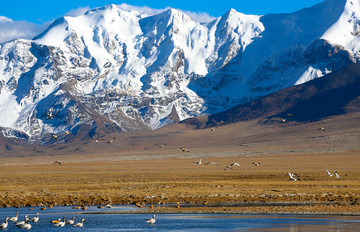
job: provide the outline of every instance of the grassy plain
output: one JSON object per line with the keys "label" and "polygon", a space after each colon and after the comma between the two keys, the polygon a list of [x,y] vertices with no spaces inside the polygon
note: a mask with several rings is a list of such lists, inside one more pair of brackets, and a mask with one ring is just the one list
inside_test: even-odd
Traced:
{"label": "grassy plain", "polygon": [[[358,157],[359,151],[352,151],[335,154],[283,154],[259,156],[204,157],[201,165],[195,164],[200,158],[189,158],[179,155],[182,159],[170,158],[163,153],[147,160],[145,151],[131,155],[132,159],[116,154],[103,155],[100,161],[96,155],[64,156],[53,157],[49,156],[22,158],[7,158],[1,159],[0,175],[0,206],[7,207],[75,205],[136,204],[144,204],[142,211],[167,212],[219,212],[276,213],[323,213],[356,214],[360,213],[360,174]],[[301,181],[288,181],[287,171],[299,173]],[[323,169],[337,170],[342,178],[329,177]],[[241,164],[241,168],[235,167],[231,169],[224,170],[225,166],[234,162]],[[55,160],[61,160],[62,164],[58,165],[53,164]],[[203,165],[208,162],[216,162],[218,165]],[[260,166],[254,166],[252,162],[260,162]]]}

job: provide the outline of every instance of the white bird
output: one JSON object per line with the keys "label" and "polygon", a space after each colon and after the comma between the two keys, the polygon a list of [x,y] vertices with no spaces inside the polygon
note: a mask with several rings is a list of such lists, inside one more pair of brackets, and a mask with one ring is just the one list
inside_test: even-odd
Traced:
{"label": "white bird", "polygon": [[192,162],[199,165],[203,164],[202,163],[202,158],[199,158],[201,159],[197,162]]}
{"label": "white bird", "polygon": [[73,216],[72,219],[67,220],[66,223],[69,224],[73,225],[74,223],[75,216]]}
{"label": "white bird", "polygon": [[330,177],[334,175],[335,174],[330,173],[327,169],[324,169]]}
{"label": "white bird", "polygon": [[338,175],[337,171],[334,171],[334,173],[337,179],[338,178],[342,178]]}
{"label": "white bird", "polygon": [[22,225],[21,224],[20,228],[25,229],[31,229],[32,225],[31,227],[31,223],[30,225],[27,221]]}
{"label": "white bird", "polygon": [[4,229],[7,228],[8,224],[8,219],[11,219],[8,217],[6,217],[5,222],[0,224],[0,229]]}
{"label": "white bird", "polygon": [[16,222],[18,219],[19,210],[18,212],[17,210],[16,215],[16,216],[10,218],[9,220],[12,222]]}
{"label": "white bird", "polygon": [[15,225],[19,227],[20,227],[26,223],[28,219],[28,215],[25,215],[24,217],[24,221],[17,222]]}
{"label": "white bird", "polygon": [[205,163],[205,165],[219,165],[215,162],[207,162],[209,163]]}
{"label": "white bird", "polygon": [[295,181],[300,181],[299,175],[295,173],[292,173],[288,172],[289,177],[290,177],[288,181],[292,180]]}
{"label": "white bird", "polygon": [[226,168],[231,168],[231,170],[233,166],[239,166],[237,167],[241,168],[240,164],[236,163],[233,163],[231,164],[227,166],[226,166],[224,170],[228,169]]}
{"label": "white bird", "polygon": [[82,221],[73,225],[76,227],[83,227],[85,219],[84,218],[81,220]]}
{"label": "white bird", "polygon": [[55,224],[54,225],[58,227],[64,227],[66,223],[66,216],[65,218],[64,216],[63,221],[61,221]]}
{"label": "white bird", "polygon": [[30,221],[34,222],[38,222],[39,220],[39,213],[36,213],[36,217],[31,218]]}
{"label": "white bird", "polygon": [[156,222],[155,215],[153,215],[153,217],[149,219],[146,219],[146,222],[150,224],[154,224]]}
{"label": "white bird", "polygon": [[114,207],[110,204],[106,204],[105,207],[108,208],[112,208]]}

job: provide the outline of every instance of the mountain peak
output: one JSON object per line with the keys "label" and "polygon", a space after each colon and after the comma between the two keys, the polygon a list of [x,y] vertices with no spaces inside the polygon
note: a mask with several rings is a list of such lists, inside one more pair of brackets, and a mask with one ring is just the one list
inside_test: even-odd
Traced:
{"label": "mountain peak", "polygon": [[344,46],[348,50],[356,51],[360,52],[360,44],[359,46],[360,40],[359,36],[360,34],[360,2],[357,0],[342,0],[344,1],[337,0],[344,4],[343,11],[341,15],[335,23],[323,34],[322,38],[334,43]]}
{"label": "mountain peak", "polygon": [[[157,128],[172,122],[175,113],[179,120],[203,114],[210,114],[224,110],[235,105],[295,84],[299,80],[309,80],[337,70],[350,62],[360,61],[360,42],[357,35],[360,18],[359,1],[327,0],[313,7],[289,14],[275,14],[264,16],[246,15],[231,9],[222,16],[208,24],[202,24],[193,20],[181,10],[171,8],[151,16],[134,11],[126,11],[113,4],[91,10],[77,17],[64,17],[57,20],[44,32],[28,43],[15,42],[0,44],[0,90],[0,126],[27,133],[31,137],[51,140],[51,134],[66,137],[71,130],[75,136],[81,128],[91,136],[117,131]],[[343,32],[342,38],[351,38],[345,46],[331,46],[309,46],[328,30],[335,42],[342,42],[335,37]],[[338,21],[338,31],[329,29]]]}
{"label": "mountain peak", "polygon": [[191,17],[187,15],[182,11],[177,9],[171,8],[167,9],[169,10],[163,11],[165,12],[158,14],[165,16],[166,20],[170,23],[172,22],[181,23],[186,23],[192,21]]}

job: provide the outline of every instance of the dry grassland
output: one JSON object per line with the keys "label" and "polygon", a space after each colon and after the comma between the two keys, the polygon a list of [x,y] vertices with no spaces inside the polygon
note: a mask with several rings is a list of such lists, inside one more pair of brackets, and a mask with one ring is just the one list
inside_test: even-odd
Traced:
{"label": "dry grassland", "polygon": [[[8,159],[2,159],[0,173],[0,207],[15,207],[49,205],[103,205],[108,203],[117,204],[144,204],[144,210],[150,210],[158,212],[167,212],[171,211],[180,212],[223,212],[292,213],[297,212],[314,213],[325,212],[357,214],[360,209],[359,205],[360,191],[360,172],[357,157],[358,151],[338,154],[290,155],[291,154],[251,157],[222,157],[204,158],[203,163],[213,161],[219,165],[197,165],[198,158],[184,159],[159,158],[150,160],[118,160],[112,155],[103,157],[104,162],[96,160],[96,156],[80,157],[52,157]],[[295,172],[300,174],[301,182],[288,181],[287,172]],[[329,177],[323,169],[337,170],[342,178]],[[236,161],[243,167],[224,170],[224,166]],[[52,164],[57,158],[62,160],[62,166]],[[252,165],[254,161],[261,162],[259,166]],[[181,208],[176,207],[178,201]],[[154,204],[154,208],[148,207]],[[162,206],[165,202],[167,207]]]}

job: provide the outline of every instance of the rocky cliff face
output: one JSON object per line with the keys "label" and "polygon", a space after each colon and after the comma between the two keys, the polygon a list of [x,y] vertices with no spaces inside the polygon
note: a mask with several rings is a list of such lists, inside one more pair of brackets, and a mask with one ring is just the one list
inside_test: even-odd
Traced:
{"label": "rocky cliff face", "polygon": [[[71,140],[76,137],[88,138],[116,131],[155,129],[176,121],[204,114],[214,113],[289,86],[305,82],[337,70],[347,65],[358,61],[360,47],[356,31],[359,5],[343,0],[328,0],[318,5],[290,14],[259,16],[241,14],[233,10],[209,23],[196,22],[179,10],[170,9],[157,15],[144,15],[134,11],[124,11],[113,5],[92,10],[79,17],[64,17],[57,20],[45,31],[32,40],[17,40],[0,44],[0,125],[4,136],[33,141],[54,142]],[[343,31],[344,35],[353,39],[343,43],[331,34],[337,24],[350,24],[351,31]],[[351,21],[342,19],[351,16]]]}

